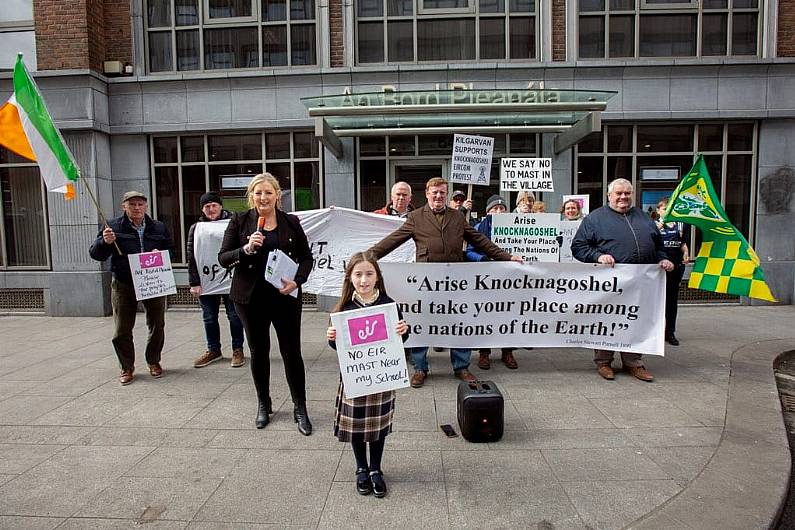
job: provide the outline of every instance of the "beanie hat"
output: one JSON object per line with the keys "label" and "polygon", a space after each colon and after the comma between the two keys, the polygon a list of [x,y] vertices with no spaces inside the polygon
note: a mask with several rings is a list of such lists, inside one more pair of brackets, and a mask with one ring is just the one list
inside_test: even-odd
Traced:
{"label": "beanie hat", "polygon": [[222,200],[217,192],[212,191],[205,193],[201,196],[199,203],[202,208],[208,203],[213,202],[217,203],[221,206],[223,204]]}
{"label": "beanie hat", "polygon": [[486,209],[486,213],[496,206],[501,205],[507,209],[506,201],[500,196],[495,194],[490,197],[487,202]]}

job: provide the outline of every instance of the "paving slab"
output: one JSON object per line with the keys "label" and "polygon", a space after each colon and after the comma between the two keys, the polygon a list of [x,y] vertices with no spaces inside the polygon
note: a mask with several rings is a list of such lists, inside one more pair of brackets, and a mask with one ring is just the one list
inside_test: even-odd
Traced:
{"label": "paving slab", "polygon": [[[681,307],[680,347],[667,347],[665,356],[644,358],[656,381],[648,385],[623,374],[610,383],[596,376],[590,349],[518,349],[519,370],[508,370],[494,352],[490,371],[471,369],[483,379],[495,382],[505,397],[505,434],[497,443],[469,443],[460,436],[448,438],[438,428],[444,422],[457,426],[455,397],[459,382],[452,374],[448,351],[430,352],[431,374],[424,388],[398,390],[393,431],[387,438],[383,466],[390,491],[385,499],[359,496],[354,489],[354,461],[350,446],[333,438],[334,401],[339,380],[336,355],[323,341],[328,314],[305,310],[302,323],[309,412],[316,431],[308,438],[297,432],[276,337],[271,350],[271,392],[276,412],[265,430],[254,429],[256,402],[249,365],[233,370],[227,360],[196,370],[192,360],[205,349],[199,311],[167,311],[164,378],[152,380],[140,358],[134,383],[123,388],[117,383],[118,367],[111,348],[112,318],[0,317],[0,343],[25,345],[0,352],[0,528],[118,529],[131,528],[222,530],[258,528],[421,528],[643,529],[768,528],[775,520],[789,480],[789,453],[771,365],[777,354],[795,348],[794,307]],[[139,349],[146,331],[142,317],[135,328]],[[222,321],[222,338],[228,340],[227,326]]]}

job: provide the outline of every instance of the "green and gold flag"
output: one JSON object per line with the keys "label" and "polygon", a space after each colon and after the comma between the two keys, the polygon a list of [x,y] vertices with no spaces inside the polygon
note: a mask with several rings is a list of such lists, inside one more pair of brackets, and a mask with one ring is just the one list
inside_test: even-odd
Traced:
{"label": "green and gold flag", "polygon": [[741,233],[730,222],[713,188],[703,157],[700,155],[694,165],[672,194],[663,217],[664,222],[682,222],[695,225],[702,232],[702,243],[690,276],[689,287],[716,292],[761,299],[773,302],[777,301],[766,284],[758,256]]}

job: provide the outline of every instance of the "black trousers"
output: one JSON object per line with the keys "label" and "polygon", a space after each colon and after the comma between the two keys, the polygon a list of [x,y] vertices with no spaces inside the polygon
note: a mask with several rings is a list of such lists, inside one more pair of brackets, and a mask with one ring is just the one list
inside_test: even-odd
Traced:
{"label": "black trousers", "polygon": [[272,324],[276,332],[280,353],[284,363],[285,373],[293,402],[304,406],[306,402],[305,370],[301,352],[301,313],[302,309],[300,299],[282,295],[269,286],[259,285],[255,288],[249,304],[235,303],[235,309],[243,324],[249,345],[251,370],[258,397],[262,401],[270,404],[269,382],[270,372],[270,329]]}
{"label": "black trousers", "polygon": [[666,272],[666,296],[665,319],[665,334],[675,333],[678,308],[678,296],[679,288],[685,269],[684,264],[677,266],[670,272]]}

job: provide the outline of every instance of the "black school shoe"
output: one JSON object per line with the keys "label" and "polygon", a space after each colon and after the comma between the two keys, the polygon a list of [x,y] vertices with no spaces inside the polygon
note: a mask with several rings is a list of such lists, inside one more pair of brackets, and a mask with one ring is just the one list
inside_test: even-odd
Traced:
{"label": "black school shoe", "polygon": [[681,343],[680,342],[677,338],[674,333],[670,332],[672,333],[667,333],[665,337],[666,342],[667,342],[673,346],[677,346]]}
{"label": "black school shoe", "polygon": [[357,492],[361,495],[368,495],[373,492],[373,487],[368,473],[368,469],[364,468],[358,468],[356,471],[356,488]]}
{"label": "black school shoe", "polygon": [[370,472],[370,481],[372,484],[372,491],[375,497],[380,498],[385,496],[387,492],[387,487],[384,481],[382,472],[379,470],[375,470]]}

